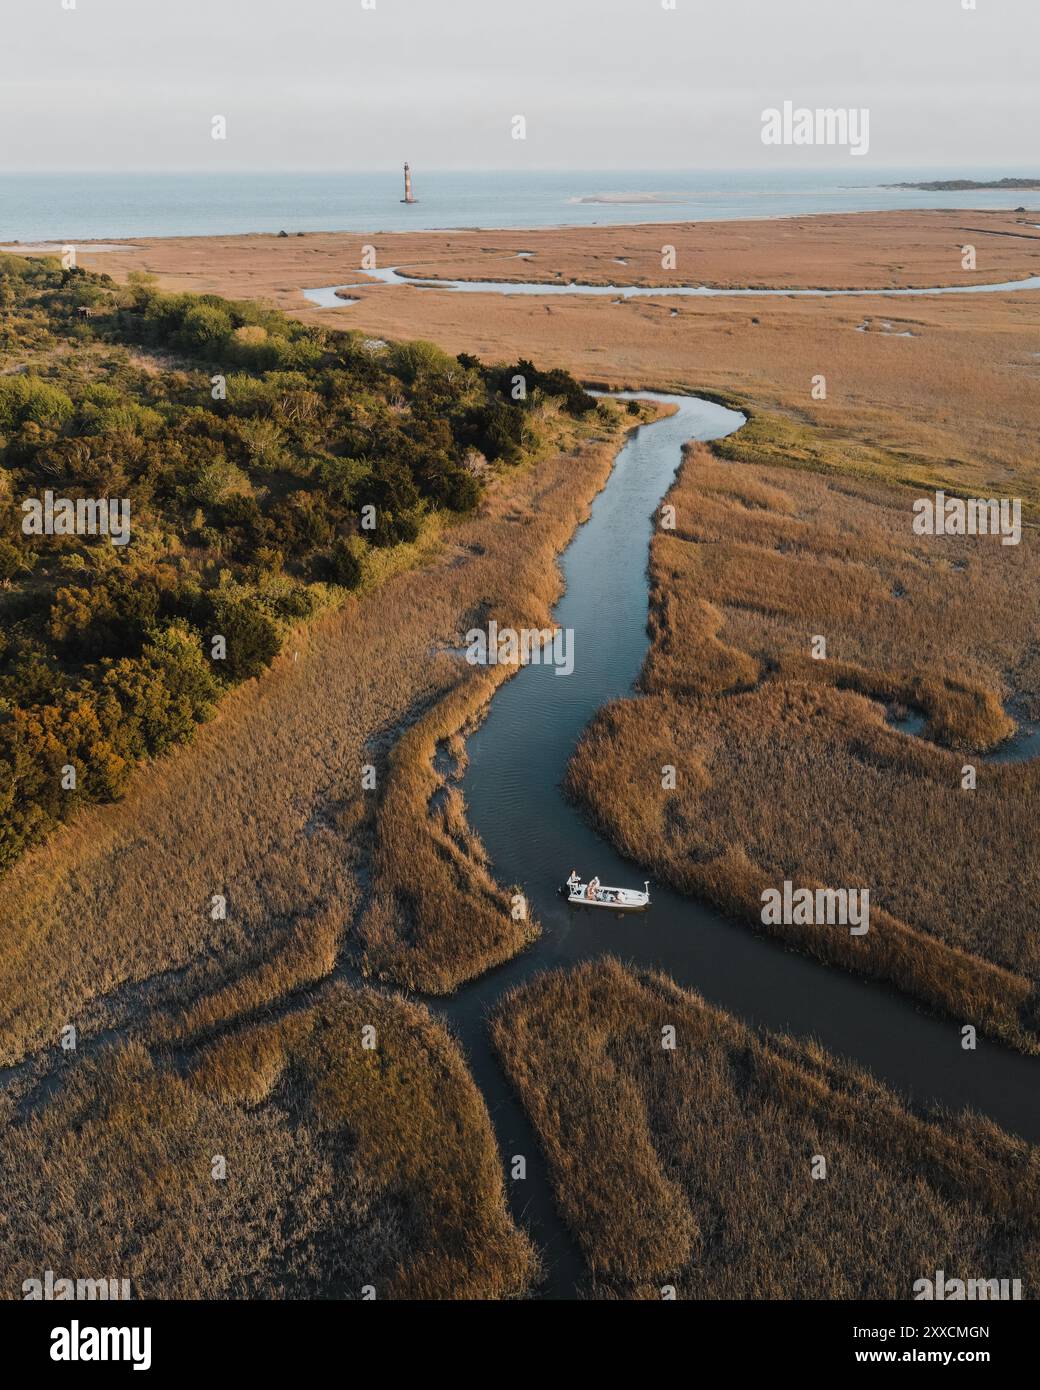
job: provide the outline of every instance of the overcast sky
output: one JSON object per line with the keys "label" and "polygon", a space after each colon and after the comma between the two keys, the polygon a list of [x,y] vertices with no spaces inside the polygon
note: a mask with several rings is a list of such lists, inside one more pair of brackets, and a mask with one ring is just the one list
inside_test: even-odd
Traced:
{"label": "overcast sky", "polygon": [[[363,0],[0,0],[0,168],[7,170],[173,169],[391,169],[405,157],[425,169],[782,167],[784,163],[834,165],[849,156],[827,149],[763,148],[760,113],[789,99],[797,105],[870,108],[870,150],[850,165],[1040,166],[1039,0],[977,0],[974,13],[959,0],[674,0],[674,11],[658,0],[374,0],[374,9],[362,9]],[[210,138],[215,114],[227,117],[227,140]],[[526,116],[527,139],[511,139],[511,119]]]}

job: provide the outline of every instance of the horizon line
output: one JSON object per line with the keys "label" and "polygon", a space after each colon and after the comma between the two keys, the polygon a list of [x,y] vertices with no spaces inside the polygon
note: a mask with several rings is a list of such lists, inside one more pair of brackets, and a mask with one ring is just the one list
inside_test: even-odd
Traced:
{"label": "horizon line", "polygon": [[[626,167],[541,166],[518,169],[499,166],[419,166],[429,174],[594,174],[598,175],[720,173],[856,173],[860,172],[970,169],[992,172],[1002,169],[1021,170],[1030,167],[1025,165],[956,164],[921,163],[862,165],[821,165],[810,163],[778,165],[693,165]],[[397,177],[401,171],[402,165],[366,169],[334,167],[296,168],[239,166],[217,169],[211,167],[137,168],[58,168],[36,169],[0,168],[0,177],[27,176],[147,175],[151,177],[182,174],[224,176],[228,174],[247,174],[264,176],[297,175],[384,175]]]}

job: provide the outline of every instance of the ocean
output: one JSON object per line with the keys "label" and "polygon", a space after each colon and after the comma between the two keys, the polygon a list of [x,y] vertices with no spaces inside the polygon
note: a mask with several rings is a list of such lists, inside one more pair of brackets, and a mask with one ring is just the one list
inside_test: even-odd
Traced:
{"label": "ocean", "polygon": [[442,172],[413,169],[415,205],[401,205],[402,173],[70,173],[0,174],[0,242],[230,234],[251,232],[431,230],[462,227],[535,227],[777,217],[829,212],[919,208],[1040,208],[1040,192],[993,191],[932,193],[882,187],[886,183],[947,178],[1025,177],[1037,171],[1008,169],[843,169],[839,170],[645,171]]}

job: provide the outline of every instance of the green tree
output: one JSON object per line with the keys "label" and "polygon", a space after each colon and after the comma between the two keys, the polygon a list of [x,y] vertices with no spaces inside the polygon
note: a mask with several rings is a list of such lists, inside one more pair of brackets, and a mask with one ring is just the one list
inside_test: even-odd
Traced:
{"label": "green tree", "polygon": [[273,661],[281,647],[281,637],[277,624],[252,598],[239,594],[222,594],[214,602],[214,632],[223,636],[226,642],[226,656],[225,663],[228,675],[238,681],[257,676]]}
{"label": "green tree", "polygon": [[362,566],[353,548],[347,539],[341,537],[333,545],[330,552],[330,574],[334,582],[350,589],[355,589],[360,582],[362,574]]}

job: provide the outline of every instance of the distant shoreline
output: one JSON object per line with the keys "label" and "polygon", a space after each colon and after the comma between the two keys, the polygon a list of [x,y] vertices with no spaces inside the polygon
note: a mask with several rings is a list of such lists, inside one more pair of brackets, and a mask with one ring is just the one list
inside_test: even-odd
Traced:
{"label": "distant shoreline", "polygon": [[1005,178],[994,181],[976,181],[968,179],[956,179],[925,182],[906,182],[880,185],[881,188],[925,191],[929,192],[986,191],[1033,191],[1040,190],[1040,179]]}
{"label": "distant shoreline", "polygon": [[652,193],[610,193],[604,194],[585,195],[569,199],[571,203],[608,205],[615,204],[629,205],[638,204],[657,205],[682,204],[685,200],[680,196]]}

